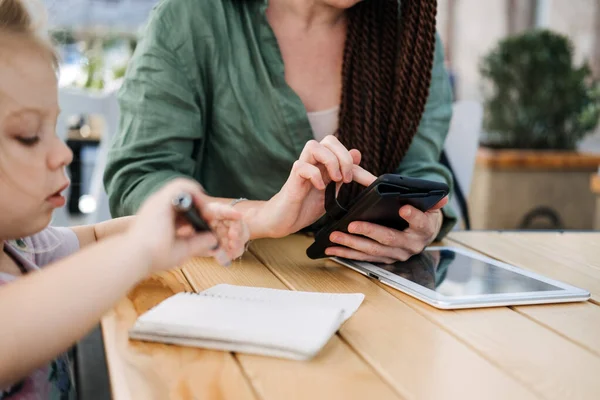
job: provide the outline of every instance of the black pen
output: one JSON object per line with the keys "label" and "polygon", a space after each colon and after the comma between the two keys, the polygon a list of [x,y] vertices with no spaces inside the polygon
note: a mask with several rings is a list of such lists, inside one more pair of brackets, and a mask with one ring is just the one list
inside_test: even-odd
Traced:
{"label": "black pen", "polygon": [[172,203],[175,210],[189,222],[197,233],[206,232],[211,232],[217,240],[217,243],[213,250],[218,250],[214,257],[221,265],[228,266],[232,263],[225,251],[221,248],[218,237],[210,227],[207,222],[203,219],[197,209],[194,205],[192,196],[188,193],[181,193],[173,199]]}

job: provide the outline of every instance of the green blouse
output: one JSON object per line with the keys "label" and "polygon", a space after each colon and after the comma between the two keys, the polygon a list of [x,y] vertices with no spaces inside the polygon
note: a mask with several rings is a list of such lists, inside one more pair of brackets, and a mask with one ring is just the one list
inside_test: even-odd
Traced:
{"label": "green blouse", "polygon": [[[314,138],[302,100],[285,82],[284,66],[278,44],[265,15],[267,0],[234,1],[163,0],[152,12],[148,25],[129,66],[119,97],[121,111],[120,130],[112,145],[107,162],[105,181],[113,217],[133,214],[148,196],[171,179],[182,176],[196,178],[211,196],[234,198],[243,197],[255,200],[267,200],[279,191],[307,141]],[[405,157],[395,172],[408,176],[452,183],[450,172],[438,162],[447,132],[452,112],[452,95],[448,76],[443,63],[443,50],[438,36],[430,92],[425,111],[417,133]],[[454,213],[446,207],[440,239],[455,223]]]}

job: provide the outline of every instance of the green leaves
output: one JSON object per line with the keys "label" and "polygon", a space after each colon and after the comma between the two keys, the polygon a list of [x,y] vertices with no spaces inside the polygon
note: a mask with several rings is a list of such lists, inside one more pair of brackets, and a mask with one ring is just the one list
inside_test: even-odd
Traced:
{"label": "green leaves", "polygon": [[480,65],[480,72],[483,78],[485,102],[484,129],[485,133],[482,143],[492,147],[530,149],[574,149],[578,141],[597,126],[600,115],[600,83],[591,81],[591,73],[586,64],[578,68],[573,66],[573,50],[571,42],[564,36],[545,30],[536,30],[502,40],[497,47],[484,57]]}

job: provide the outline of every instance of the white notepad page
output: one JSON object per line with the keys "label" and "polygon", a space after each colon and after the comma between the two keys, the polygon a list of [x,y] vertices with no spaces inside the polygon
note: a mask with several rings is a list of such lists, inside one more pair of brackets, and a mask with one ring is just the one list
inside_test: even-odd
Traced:
{"label": "white notepad page", "polygon": [[199,294],[179,293],[169,298],[138,318],[130,333],[131,338],[136,339],[223,350],[303,360],[309,359],[318,353],[350,315],[354,313],[364,298],[363,294],[328,294],[299,292],[228,285],[219,285]]}
{"label": "white notepad page", "polygon": [[201,292],[201,295],[217,296],[250,300],[304,307],[313,306],[317,308],[340,308],[343,312],[343,323],[356,312],[364,299],[364,294],[360,293],[327,293],[295,291],[256,287],[241,286],[225,284],[219,284]]}

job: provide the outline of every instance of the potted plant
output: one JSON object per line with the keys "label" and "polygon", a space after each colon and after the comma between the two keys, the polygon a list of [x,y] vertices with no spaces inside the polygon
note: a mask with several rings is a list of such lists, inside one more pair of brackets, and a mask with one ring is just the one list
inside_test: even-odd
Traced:
{"label": "potted plant", "polygon": [[567,37],[547,30],[536,30],[505,39],[498,46],[485,56],[480,66],[480,72],[484,82],[485,108],[483,145],[494,148],[574,150],[578,142],[597,126],[600,115],[600,84],[592,80],[591,72],[587,64],[578,67],[574,66],[572,45]]}
{"label": "potted plant", "polygon": [[591,218],[594,200],[589,191],[589,174],[599,169],[600,156],[577,152],[576,148],[581,139],[597,127],[600,116],[600,83],[594,80],[587,64],[575,66],[573,60],[573,46],[567,37],[547,30],[535,30],[504,39],[481,60],[480,71],[483,81],[484,105],[484,122],[473,187],[470,199],[474,227],[490,229],[541,228],[572,229],[592,229]]}

